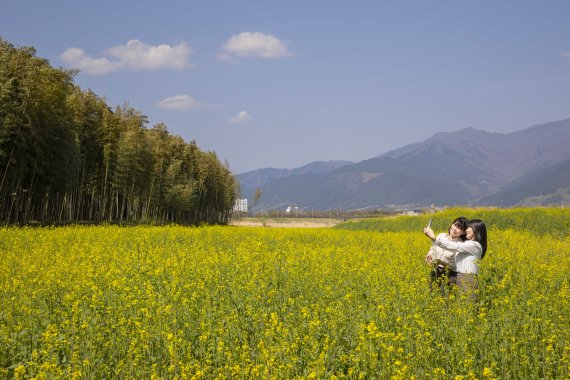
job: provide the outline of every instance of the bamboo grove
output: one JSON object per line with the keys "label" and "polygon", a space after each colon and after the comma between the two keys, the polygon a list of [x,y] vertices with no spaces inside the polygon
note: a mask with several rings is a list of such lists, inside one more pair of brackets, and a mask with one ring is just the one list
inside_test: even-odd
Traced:
{"label": "bamboo grove", "polygon": [[142,113],[126,105],[110,108],[105,101],[90,90],[84,91],[73,83],[75,72],[52,67],[47,60],[37,57],[32,47],[17,47],[0,38],[0,222],[6,224],[92,222],[128,223],[151,222],[174,222],[183,224],[224,223],[228,221],[235,197],[237,184],[226,163],[222,164],[214,152],[205,152],[199,149],[195,141],[187,143],[180,137],[169,134],[164,123],[147,128],[148,121]]}

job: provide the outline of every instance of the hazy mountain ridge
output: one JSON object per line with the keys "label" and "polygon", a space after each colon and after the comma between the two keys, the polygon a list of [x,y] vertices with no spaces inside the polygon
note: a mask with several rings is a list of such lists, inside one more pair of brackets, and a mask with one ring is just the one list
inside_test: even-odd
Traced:
{"label": "hazy mountain ridge", "polygon": [[[291,205],[316,209],[351,209],[385,207],[395,205],[406,207],[420,207],[433,205],[487,204],[500,205],[511,205],[523,202],[538,202],[536,196],[544,202],[549,199],[548,194],[564,192],[566,178],[557,166],[570,159],[570,119],[533,126],[524,130],[506,134],[494,133],[468,128],[453,132],[438,133],[423,141],[405,146],[361,162],[340,164],[335,168],[331,165],[319,172],[299,169],[311,167],[312,163],[286,172],[275,172],[272,180],[265,174],[264,169],[238,175],[242,188],[242,196],[251,198],[255,188],[262,189],[262,196],[256,208],[267,209]],[[258,187],[250,186],[254,181]]]}
{"label": "hazy mountain ridge", "polygon": [[353,163],[349,161],[315,161],[298,168],[290,169],[265,168],[244,173],[237,175],[243,190],[244,189],[258,188],[268,183],[283,178],[295,175],[308,174],[323,174]]}
{"label": "hazy mountain ridge", "polygon": [[485,204],[500,204],[504,206],[525,205],[537,205],[570,204],[570,160],[566,160],[552,165],[544,169],[531,171],[507,185],[496,193],[480,201]]}

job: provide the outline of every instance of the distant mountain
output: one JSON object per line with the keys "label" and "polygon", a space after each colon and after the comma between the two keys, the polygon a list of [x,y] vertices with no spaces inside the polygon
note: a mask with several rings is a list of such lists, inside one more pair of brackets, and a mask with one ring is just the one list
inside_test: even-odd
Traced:
{"label": "distant mountain", "polygon": [[349,161],[316,161],[295,169],[286,169],[266,168],[243,173],[237,176],[240,182],[243,193],[255,192],[255,189],[259,188],[266,184],[279,179],[291,176],[305,174],[324,174],[342,167],[354,163]]}
{"label": "distant mountain", "polygon": [[570,159],[550,166],[541,170],[531,171],[505,186],[496,193],[484,198],[479,201],[483,204],[490,205],[512,206],[517,205],[560,205],[558,204],[570,205]]}
{"label": "distant mountain", "polygon": [[[242,196],[252,199],[256,188],[260,188],[263,194],[255,208],[260,209],[282,208],[291,205],[314,209],[342,209],[383,208],[387,207],[414,208],[435,205],[488,204],[503,205],[512,205],[524,202],[548,202],[549,195],[564,191],[567,176],[564,170],[570,167],[565,161],[570,161],[570,119],[534,126],[521,131],[508,134],[491,133],[470,128],[454,132],[439,133],[424,141],[405,146],[365,161],[332,165],[322,170],[300,170],[313,164],[294,170],[262,169],[237,176],[242,186]],[[550,199],[559,199],[560,195]]]}

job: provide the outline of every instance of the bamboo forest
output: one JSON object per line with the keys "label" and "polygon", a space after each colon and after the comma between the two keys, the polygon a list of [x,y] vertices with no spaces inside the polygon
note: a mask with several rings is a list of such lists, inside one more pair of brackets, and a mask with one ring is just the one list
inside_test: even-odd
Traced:
{"label": "bamboo forest", "polygon": [[237,191],[237,183],[226,162],[222,163],[214,152],[202,151],[195,141],[187,142],[180,137],[169,133],[164,123],[148,126],[147,116],[127,104],[112,107],[102,98],[90,90],[83,90],[73,83],[76,72],[51,66],[48,60],[36,56],[36,50],[31,47],[17,47],[0,38],[0,223],[20,225],[34,223],[44,224],[89,223],[177,223],[181,224],[224,223],[228,221]]}

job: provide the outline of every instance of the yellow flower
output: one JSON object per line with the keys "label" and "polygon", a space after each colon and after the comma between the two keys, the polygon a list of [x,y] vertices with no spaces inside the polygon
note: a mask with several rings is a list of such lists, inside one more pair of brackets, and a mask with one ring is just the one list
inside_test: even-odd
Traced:
{"label": "yellow flower", "polygon": [[26,372],[26,370],[24,366],[23,365],[19,365],[19,366],[15,368],[14,373],[16,379],[20,379],[23,378]]}

